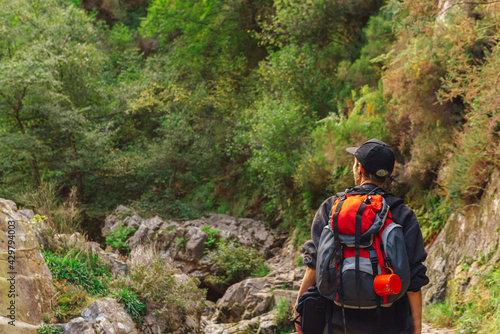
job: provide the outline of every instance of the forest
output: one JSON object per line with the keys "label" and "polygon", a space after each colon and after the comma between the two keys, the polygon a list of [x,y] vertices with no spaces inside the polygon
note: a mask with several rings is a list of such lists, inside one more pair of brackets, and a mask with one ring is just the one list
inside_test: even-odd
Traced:
{"label": "forest", "polygon": [[499,54],[500,4],[495,1],[367,0],[338,1],[332,0],[123,0],[3,0],[0,12],[0,196],[50,216],[57,230],[80,229],[96,240],[105,215],[122,203],[146,215],[158,214],[163,217],[196,218],[210,212],[260,219],[293,235],[297,246],[308,238],[310,221],[320,203],[327,197],[352,185],[352,159],[344,149],[375,137],[390,144],[398,157],[389,189],[416,210],[427,243],[432,240],[454,210],[477,202],[492,172],[499,167],[500,93]]}
{"label": "forest", "polygon": [[[263,226],[267,239],[278,240],[283,233],[297,249],[310,235],[311,220],[324,199],[353,185],[352,157],[344,150],[374,137],[389,143],[396,154],[396,165],[387,188],[416,211],[426,246],[431,246],[450,219],[468,208],[479,208],[483,197],[495,197],[494,179],[500,168],[500,2],[495,0],[79,0],[0,0],[0,196],[36,213],[31,223],[48,223],[53,237],[80,232],[83,240],[113,247],[115,259],[130,253],[131,230],[123,226],[106,236],[100,232],[108,216],[122,224],[125,219],[157,216],[155,236],[174,239],[168,246],[182,254],[188,240],[183,222],[214,214],[224,214]],[[138,319],[152,300],[162,305],[161,311],[170,315],[163,291],[170,289],[183,314],[192,309],[200,310],[206,291],[186,283],[188,298],[182,294],[172,278],[176,268],[166,268],[156,252],[151,251],[151,268],[137,259],[130,278],[118,278],[108,286],[100,284],[112,276],[95,255],[53,244],[41,247],[58,292],[56,319],[46,316],[45,323],[63,323],[80,314],[84,304],[63,309],[66,296],[77,296],[88,305],[93,297],[110,294],[127,305],[127,311]],[[497,330],[500,323],[499,259],[498,240],[490,253],[476,252],[456,270],[458,278],[448,283],[447,299],[426,309],[424,320],[447,326],[458,326],[462,333]],[[208,238],[202,245],[220,266],[229,261],[254,266],[243,272],[226,272],[225,288],[251,274],[264,278],[270,271],[260,250],[223,241],[220,226],[190,226]],[[288,308],[285,300],[282,319],[286,320]],[[478,284],[463,293],[471,280]],[[83,272],[77,276],[70,265]],[[145,241],[137,238],[135,247]],[[163,287],[153,289],[147,283]]]}

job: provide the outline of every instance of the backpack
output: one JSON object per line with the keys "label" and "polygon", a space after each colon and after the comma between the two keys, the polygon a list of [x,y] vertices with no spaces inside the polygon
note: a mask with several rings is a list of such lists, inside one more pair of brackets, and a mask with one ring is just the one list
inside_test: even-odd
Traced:
{"label": "backpack", "polygon": [[[402,203],[400,199],[388,194],[382,188],[376,187],[371,190],[356,188],[349,189],[344,193],[339,194],[332,208],[329,224],[323,229],[318,246],[316,273],[316,286],[321,294],[343,308],[370,309],[390,306],[405,294],[410,282],[410,268],[403,234],[401,225],[393,221],[390,209]],[[374,283],[379,278],[385,277],[390,271],[399,277],[400,285],[399,291],[390,291],[385,295],[378,295],[375,290]]]}
{"label": "backpack", "polygon": [[[315,286],[308,287],[308,291],[299,296],[296,309],[298,316],[292,320],[292,323],[300,325],[301,329],[304,334],[314,334],[323,333],[326,323],[326,318],[325,314],[329,306],[330,301],[320,294]],[[298,317],[302,318],[300,322],[297,321]]]}

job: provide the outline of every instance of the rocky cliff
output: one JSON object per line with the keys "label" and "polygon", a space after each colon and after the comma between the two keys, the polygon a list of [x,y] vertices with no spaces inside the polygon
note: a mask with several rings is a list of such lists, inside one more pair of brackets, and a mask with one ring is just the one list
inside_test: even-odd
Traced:
{"label": "rocky cliff", "polygon": [[[500,259],[500,252],[498,246],[500,239],[500,172],[496,171],[491,177],[480,202],[474,205],[463,208],[452,215],[437,238],[428,250],[429,255],[426,262],[430,283],[423,291],[424,303],[433,303],[443,300],[446,294],[447,284],[459,274],[465,277],[463,289],[467,288],[466,284],[474,284],[474,275],[478,269],[477,262],[480,258],[482,262],[497,263]],[[464,273],[461,264],[466,262],[472,264]]]}
{"label": "rocky cliff", "polygon": [[0,198],[0,310],[0,333],[13,334],[36,333],[36,325],[42,324],[42,313],[50,314],[54,288],[51,281],[52,276],[41,254],[40,247],[26,216],[19,212],[14,202]]}

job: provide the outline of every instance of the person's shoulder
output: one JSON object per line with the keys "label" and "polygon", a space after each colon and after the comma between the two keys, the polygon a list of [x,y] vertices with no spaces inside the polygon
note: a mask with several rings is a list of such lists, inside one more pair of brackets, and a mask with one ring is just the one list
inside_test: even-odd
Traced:
{"label": "person's shoulder", "polygon": [[317,211],[317,213],[320,213],[321,212],[322,214],[329,215],[333,207],[336,200],[340,197],[342,193],[338,193],[336,194],[331,196],[325,199],[319,207]]}
{"label": "person's shoulder", "polygon": [[333,204],[336,200],[344,194],[346,193],[342,192],[339,192],[341,193],[336,193],[336,194],[329,197],[325,199],[321,205],[321,207],[326,206],[324,205],[329,205]]}

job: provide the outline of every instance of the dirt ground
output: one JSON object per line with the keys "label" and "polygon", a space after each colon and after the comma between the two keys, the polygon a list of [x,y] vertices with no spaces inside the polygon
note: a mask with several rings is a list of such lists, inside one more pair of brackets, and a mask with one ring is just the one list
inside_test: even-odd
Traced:
{"label": "dirt ground", "polygon": [[456,332],[454,329],[442,328],[433,327],[429,324],[425,323],[423,323],[422,334],[455,334]]}

